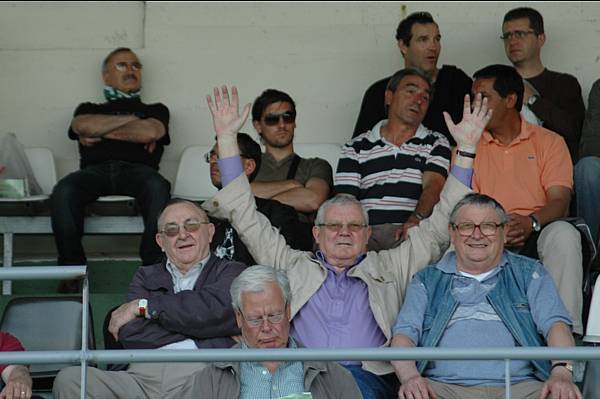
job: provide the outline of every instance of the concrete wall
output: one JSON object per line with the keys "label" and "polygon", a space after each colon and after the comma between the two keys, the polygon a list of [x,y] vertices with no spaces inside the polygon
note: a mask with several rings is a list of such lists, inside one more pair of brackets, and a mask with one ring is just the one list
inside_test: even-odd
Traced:
{"label": "concrete wall", "polygon": [[[511,8],[530,4],[544,14],[547,37],[542,59],[549,68],[574,74],[582,84],[585,100],[593,82],[600,77],[600,4],[587,2],[527,3],[516,2],[492,3],[409,3],[393,2],[271,3],[81,2],[2,2],[0,9],[0,131],[14,131],[25,145],[51,147],[57,161],[59,178],[78,167],[77,143],[68,139],[66,133],[73,111],[78,103],[85,101],[102,101],[100,62],[109,51],[118,46],[129,46],[137,52],[144,66],[144,101],[162,101],[170,107],[172,144],[166,149],[161,166],[162,174],[173,182],[180,154],[187,145],[209,144],[214,136],[205,97],[216,84],[237,84],[243,102],[251,102],[264,88],[273,87],[289,92],[297,102],[298,112],[296,138],[298,142],[344,142],[350,138],[364,91],[373,82],[392,73],[403,66],[394,36],[398,21],[412,11],[429,10],[440,25],[443,46],[440,63],[458,65],[469,74],[490,63],[507,63],[500,37],[502,15]],[[247,123],[244,130],[255,134],[251,124]]]}

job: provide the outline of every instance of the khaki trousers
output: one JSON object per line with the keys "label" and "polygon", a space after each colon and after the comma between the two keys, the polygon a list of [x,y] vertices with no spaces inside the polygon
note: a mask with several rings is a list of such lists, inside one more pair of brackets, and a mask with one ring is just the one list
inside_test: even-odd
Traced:
{"label": "khaki trousers", "polygon": [[[438,399],[505,399],[505,394],[504,387],[470,387],[443,383],[429,380],[430,385],[437,395]],[[511,398],[516,399],[539,399],[543,383],[536,380],[531,380],[511,385]],[[547,399],[551,399],[550,395]]]}
{"label": "khaki trousers", "polygon": [[[91,367],[88,368],[86,393],[88,399],[156,399],[177,398],[179,391],[191,375],[205,367],[208,363],[189,363],[132,363],[127,371],[106,371]],[[75,399],[80,398],[80,387],[81,367],[66,367],[57,375],[53,388],[53,394],[56,399]]]}

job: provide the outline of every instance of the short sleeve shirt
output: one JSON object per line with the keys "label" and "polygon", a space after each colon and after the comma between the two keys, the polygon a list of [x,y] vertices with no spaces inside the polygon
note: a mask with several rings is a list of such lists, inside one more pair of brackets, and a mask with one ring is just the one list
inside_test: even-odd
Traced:
{"label": "short sleeve shirt", "polygon": [[[5,332],[0,332],[0,352],[19,351],[23,351],[25,350],[20,342],[17,338],[10,334]],[[0,374],[1,374],[8,365],[0,365]]]}
{"label": "short sleeve shirt", "polygon": [[491,196],[501,203],[508,213],[516,213],[522,215],[528,215],[545,206],[547,202],[546,191],[552,186],[562,186],[572,189],[573,185],[573,170],[571,158],[566,143],[560,135],[542,127],[533,125],[523,120],[521,124],[521,133],[508,145],[502,144],[487,131],[484,132],[479,144],[474,164],[473,189],[477,192]]}

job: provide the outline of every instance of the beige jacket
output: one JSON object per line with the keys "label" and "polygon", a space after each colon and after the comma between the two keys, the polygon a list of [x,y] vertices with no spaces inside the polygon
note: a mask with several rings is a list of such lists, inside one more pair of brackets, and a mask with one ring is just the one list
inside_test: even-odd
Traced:
{"label": "beige jacket", "polygon": [[[409,238],[396,248],[378,252],[370,251],[361,263],[350,271],[348,275],[362,280],[367,284],[369,295],[369,305],[376,321],[387,339],[385,346],[389,346],[391,339],[391,330],[402,304],[408,284],[415,273],[440,258],[449,245],[448,216],[454,205],[470,191],[453,176],[449,175],[440,197],[440,201],[434,208],[432,215],[421,222],[419,226],[409,229]],[[272,227],[267,218],[256,210],[255,202],[246,175],[241,175],[204,203],[203,207],[211,216],[228,219],[234,227],[254,258],[259,264],[271,266],[286,271],[291,285],[292,297],[291,309],[293,318],[325,281],[328,272],[313,253],[291,249],[276,228]],[[364,361],[363,368],[379,375],[393,373],[390,362]]]}

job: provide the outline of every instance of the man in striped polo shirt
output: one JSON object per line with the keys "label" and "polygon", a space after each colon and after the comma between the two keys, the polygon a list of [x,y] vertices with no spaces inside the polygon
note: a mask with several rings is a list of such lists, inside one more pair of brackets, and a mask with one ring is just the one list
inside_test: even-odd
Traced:
{"label": "man in striped polo shirt", "polygon": [[420,69],[406,68],[393,75],[388,84],[385,95],[388,118],[377,123],[372,129],[358,136],[343,147],[336,173],[334,190],[336,194],[349,194],[359,199],[367,211],[373,232],[368,244],[371,251],[396,247],[406,236],[408,228],[416,225],[431,214],[433,207],[439,200],[439,196],[447,176],[450,160],[450,144],[442,134],[426,129],[422,124],[433,94],[433,87],[430,80]]}

